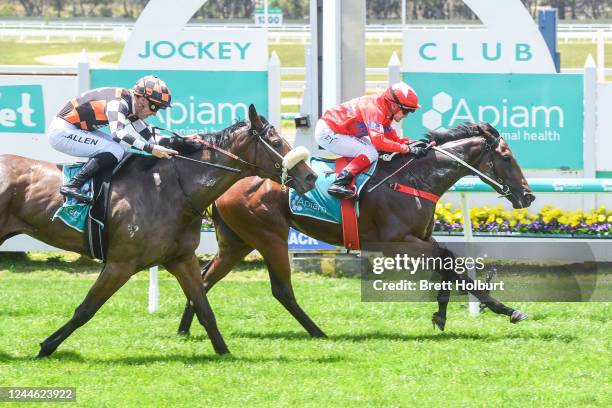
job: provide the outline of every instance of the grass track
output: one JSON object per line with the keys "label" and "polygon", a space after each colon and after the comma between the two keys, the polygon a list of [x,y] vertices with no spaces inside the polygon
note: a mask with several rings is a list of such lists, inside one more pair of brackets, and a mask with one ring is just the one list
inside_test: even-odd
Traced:
{"label": "grass track", "polygon": [[490,312],[472,319],[458,302],[450,304],[448,330],[444,333],[433,331],[429,320],[435,306],[431,304],[361,303],[357,279],[334,279],[298,274],[294,280],[297,296],[304,308],[331,338],[324,340],[311,339],[271,296],[266,274],[258,263],[220,283],[209,295],[220,327],[233,354],[228,357],[216,357],[201,327],[194,327],[192,338],[179,338],[175,333],[184,301],[176,280],[165,273],[160,274],[161,311],[154,315],[147,314],[147,273],[137,275],[86,325],[65,342],[53,357],[36,361],[37,344],[66,321],[94,281],[96,274],[69,274],[66,270],[93,271],[95,266],[47,260],[0,261],[0,386],[77,386],[78,406],[323,406],[573,406],[606,406],[612,397],[611,390],[609,304],[521,304],[532,318],[516,326]]}
{"label": "grass track", "polygon": [[[91,52],[112,52],[101,60],[108,63],[118,63],[123,47],[123,43],[106,41],[81,41],[73,42],[69,41],[51,42],[30,42],[2,39],[0,43],[0,65],[38,65],[36,58],[42,55],[50,55],[79,52],[84,48]],[[577,43],[559,43],[558,48],[561,55],[562,68],[582,68],[589,52],[596,58],[596,43]],[[400,59],[402,55],[401,44],[388,44],[366,43],[366,63],[368,67],[385,67],[393,51],[397,52]],[[282,66],[289,67],[304,67],[304,45],[300,43],[294,44],[283,44],[269,43],[269,52],[276,51],[281,61]],[[612,67],[612,44],[608,43],[606,47],[605,59],[607,67]]]}

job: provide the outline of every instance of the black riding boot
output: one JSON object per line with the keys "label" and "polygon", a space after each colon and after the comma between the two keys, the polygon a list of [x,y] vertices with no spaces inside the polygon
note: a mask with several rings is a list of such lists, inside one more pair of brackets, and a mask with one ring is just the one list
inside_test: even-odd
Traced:
{"label": "black riding boot", "polygon": [[[66,185],[60,187],[60,192],[62,195],[72,197],[79,201],[89,204],[93,204],[93,199],[79,191],[87,181],[91,178],[100,170],[118,161],[111,154],[103,154],[93,157],[91,157]],[[112,160],[107,156],[112,156]]]}
{"label": "black riding boot", "polygon": [[345,169],[340,172],[336,177],[335,181],[331,185],[328,190],[328,193],[332,195],[342,199],[353,198],[356,193],[354,187],[350,185],[354,178],[354,175]]}

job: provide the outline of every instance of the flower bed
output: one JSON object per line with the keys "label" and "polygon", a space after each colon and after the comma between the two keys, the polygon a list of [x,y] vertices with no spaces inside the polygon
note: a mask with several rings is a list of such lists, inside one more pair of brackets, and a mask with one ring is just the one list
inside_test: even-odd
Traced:
{"label": "flower bed", "polygon": [[[474,233],[488,233],[498,235],[510,235],[514,234],[527,235],[539,235],[543,234],[554,235],[586,236],[606,238],[612,238],[612,211],[608,211],[605,205],[587,212],[581,210],[571,211],[564,211],[557,207],[545,206],[536,214],[530,213],[525,209],[507,211],[501,206],[490,207],[486,206],[479,208],[470,208],[470,216]],[[438,203],[436,206],[434,232],[440,233],[459,234],[463,232],[463,222],[461,209],[449,203]],[[214,231],[214,226],[211,218],[204,218],[202,226],[202,231]]]}
{"label": "flower bed", "polygon": [[[602,237],[612,237],[612,211],[608,211],[604,206],[585,212],[581,210],[571,211],[564,211],[557,207],[545,206],[536,214],[529,213],[527,209],[523,209],[508,211],[499,206],[493,207],[485,206],[481,208],[470,208],[470,216],[474,232],[512,234],[512,233],[527,234],[584,235]],[[436,207],[434,232],[463,232],[462,213],[460,208],[455,208],[449,203],[438,203]]]}

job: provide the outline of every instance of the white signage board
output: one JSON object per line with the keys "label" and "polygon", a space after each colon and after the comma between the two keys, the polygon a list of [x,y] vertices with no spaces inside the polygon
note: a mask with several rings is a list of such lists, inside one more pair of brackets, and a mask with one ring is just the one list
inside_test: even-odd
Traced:
{"label": "white signage board", "polygon": [[612,115],[609,114],[609,109],[612,105],[612,83],[598,83],[597,88],[597,101],[596,105],[598,110],[597,115],[596,142],[596,162],[598,171],[612,172],[612,159],[611,155],[612,149],[612,134],[610,131],[612,128]]}
{"label": "white signage board", "polygon": [[546,44],[536,24],[520,0],[463,0],[480,19],[484,25],[482,29],[473,30],[457,29],[443,30],[439,29],[417,30],[404,30],[403,35],[403,72],[456,73],[555,73],[555,67]]}
{"label": "white signage board", "polygon": [[[31,158],[59,163],[64,162],[76,162],[75,158],[56,151],[49,145],[45,131],[53,119],[68,100],[77,94],[77,77],[39,76],[19,76],[7,75],[0,77],[0,115],[3,119],[0,123],[1,154],[13,154]],[[12,103],[7,103],[9,96]],[[30,126],[32,130],[28,130]]]}
{"label": "white signage board", "polygon": [[266,71],[268,62],[267,33],[265,29],[224,30],[220,29],[194,29],[184,30],[185,25],[205,1],[201,0],[184,0],[169,8],[167,0],[151,0],[139,17],[121,55],[119,68],[139,70],[148,69],[173,70],[238,71]]}

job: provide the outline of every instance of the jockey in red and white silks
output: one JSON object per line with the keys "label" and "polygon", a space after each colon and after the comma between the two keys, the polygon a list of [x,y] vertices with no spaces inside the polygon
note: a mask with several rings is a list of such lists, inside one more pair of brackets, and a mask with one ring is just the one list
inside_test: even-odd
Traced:
{"label": "jockey in red and white silks", "polygon": [[374,95],[359,97],[327,110],[317,124],[315,131],[315,139],[321,147],[337,155],[354,158],[338,175],[329,189],[329,193],[340,198],[349,198],[354,197],[355,191],[351,184],[354,177],[362,171],[368,168],[372,162],[376,160],[380,151],[387,152],[411,153],[419,157],[426,154],[425,148],[416,146],[409,148],[410,139],[400,138],[391,126],[393,120],[400,122],[406,115],[415,111],[419,108],[418,97],[413,89],[404,82],[400,82],[390,87],[385,91]]}

